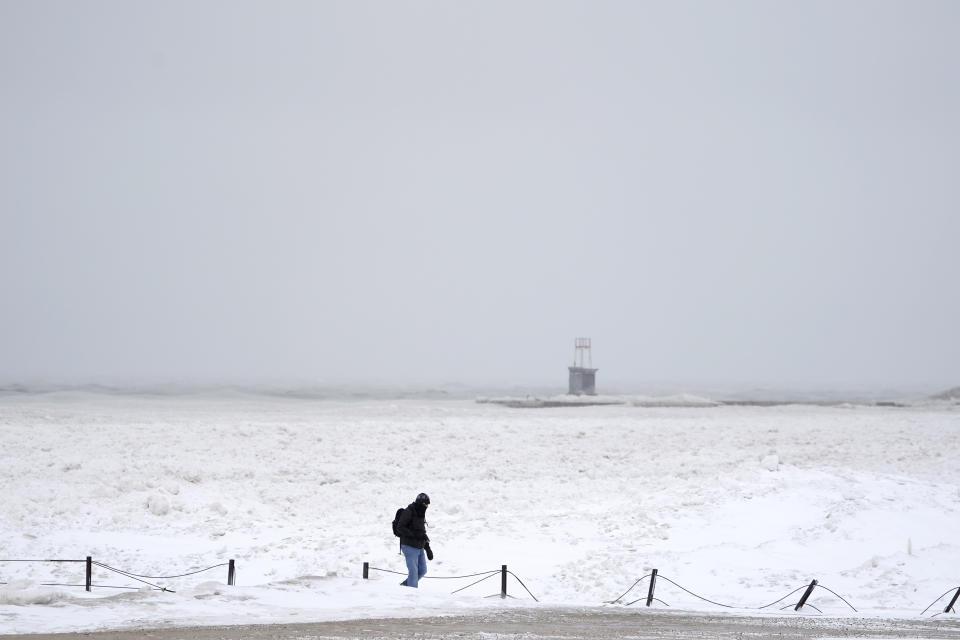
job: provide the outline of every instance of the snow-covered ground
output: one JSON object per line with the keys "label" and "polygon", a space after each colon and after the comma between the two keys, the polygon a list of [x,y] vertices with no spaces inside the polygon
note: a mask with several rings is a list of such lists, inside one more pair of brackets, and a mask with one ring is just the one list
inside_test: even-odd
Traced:
{"label": "snow-covered ground", "polygon": [[[499,592],[499,576],[451,595],[474,580],[426,580],[418,590],[400,588],[397,575],[374,571],[368,581],[361,580],[362,563],[399,571],[404,567],[389,527],[394,511],[424,490],[433,498],[427,519],[436,557],[430,576],[458,576],[509,567],[545,605],[603,605],[652,570],[702,596],[750,613],[816,578],[861,611],[856,615],[839,599],[819,588],[810,601],[826,614],[912,617],[960,580],[960,407],[950,402],[913,407],[725,406],[685,407],[601,406],[519,410],[465,399],[304,399],[245,394],[151,396],[62,392],[0,396],[1,559],[85,558],[145,576],[180,574],[236,559],[237,587],[225,587],[226,567],[178,579],[147,579],[173,592],[41,586],[44,582],[83,584],[84,564],[0,563],[0,616],[0,633],[70,631],[137,626],[282,622],[379,616],[449,614],[473,608],[537,605],[512,578],[509,589],[518,600],[484,597]],[[725,611],[660,579],[656,596],[674,608]],[[96,566],[94,584],[117,586],[140,583]],[[643,582],[625,600],[646,595]],[[796,602],[798,593],[766,611]]]}

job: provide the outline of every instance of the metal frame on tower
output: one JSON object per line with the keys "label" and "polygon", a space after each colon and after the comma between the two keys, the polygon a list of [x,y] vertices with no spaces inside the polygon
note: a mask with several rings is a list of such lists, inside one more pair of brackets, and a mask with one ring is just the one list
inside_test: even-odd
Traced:
{"label": "metal frame on tower", "polygon": [[591,338],[577,337],[579,338],[575,338],[575,346],[573,367],[583,367],[592,368],[592,355]]}

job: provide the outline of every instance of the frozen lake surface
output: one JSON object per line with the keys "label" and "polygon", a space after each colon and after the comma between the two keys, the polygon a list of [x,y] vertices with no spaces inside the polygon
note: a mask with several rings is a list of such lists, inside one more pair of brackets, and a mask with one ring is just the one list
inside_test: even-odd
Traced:
{"label": "frozen lake surface", "polygon": [[[0,396],[0,476],[6,492],[0,522],[4,559],[85,558],[142,576],[177,575],[236,560],[237,586],[226,587],[226,567],[176,579],[142,579],[176,592],[106,588],[144,584],[95,565],[93,589],[41,586],[45,583],[84,584],[83,564],[0,563],[0,626],[0,634],[169,626],[283,623],[407,616],[417,617],[550,607],[594,607],[613,600],[655,567],[665,579],[658,580],[656,596],[673,609],[740,615],[777,614],[800,594],[759,610],[814,579],[837,594],[818,588],[809,601],[829,617],[915,618],[937,597],[960,584],[960,407],[947,403],[916,407],[718,406],[678,408],[623,405],[527,410],[463,400],[409,399],[317,400],[243,394],[151,396],[62,392]],[[433,498],[427,521],[437,560],[429,564],[431,578],[473,574],[508,566],[541,602],[536,604],[512,578],[508,590],[518,601],[484,597],[500,591],[497,577],[451,595],[474,580],[426,580],[419,591],[398,588],[399,576],[373,570],[370,580],[361,580],[361,564],[399,571],[404,568],[389,520],[421,490]],[[646,595],[643,581],[624,602]]]}

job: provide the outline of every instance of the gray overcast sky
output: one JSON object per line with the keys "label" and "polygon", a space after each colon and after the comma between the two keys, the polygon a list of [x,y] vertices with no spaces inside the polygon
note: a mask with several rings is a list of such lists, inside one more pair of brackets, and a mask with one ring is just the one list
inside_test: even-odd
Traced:
{"label": "gray overcast sky", "polygon": [[836,386],[948,387],[960,384],[960,123],[960,2],[811,1],[783,2],[60,2],[0,0],[0,381],[57,380],[275,381],[554,384],[563,389],[576,335],[592,336],[599,386],[660,381],[822,388]]}

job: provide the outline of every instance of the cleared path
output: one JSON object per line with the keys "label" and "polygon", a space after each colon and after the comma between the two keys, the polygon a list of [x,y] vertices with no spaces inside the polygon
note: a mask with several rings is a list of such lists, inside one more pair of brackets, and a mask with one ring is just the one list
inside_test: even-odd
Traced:
{"label": "cleared path", "polygon": [[842,619],[811,617],[749,617],[681,612],[605,609],[539,609],[507,610],[473,615],[406,619],[390,618],[295,624],[217,627],[172,628],[73,634],[50,634],[1,636],[5,639],[56,640],[81,637],[91,640],[130,640],[148,638],[155,640],[305,640],[335,638],[372,640],[381,638],[429,640],[438,639],[476,640],[495,640],[500,638],[604,640],[626,638],[638,640],[659,639],[713,638],[742,640],[760,638],[910,638],[921,639],[960,638],[960,618],[953,616],[919,619]]}

